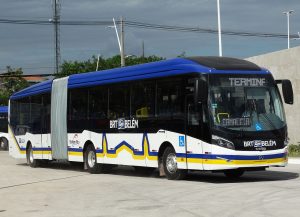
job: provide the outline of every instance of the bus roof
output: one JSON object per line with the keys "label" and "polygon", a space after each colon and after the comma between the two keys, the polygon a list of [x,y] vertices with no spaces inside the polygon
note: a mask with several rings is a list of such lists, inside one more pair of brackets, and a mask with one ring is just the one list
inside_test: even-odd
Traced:
{"label": "bus roof", "polygon": [[[91,86],[128,81],[139,80],[151,78],[173,76],[183,74],[187,74],[192,72],[197,73],[228,73],[228,69],[232,73],[240,74],[244,73],[267,74],[269,72],[248,61],[234,58],[224,57],[191,57],[187,58],[178,58],[143,64],[107,70],[86,73],[70,75],[68,81],[68,88],[75,88]],[[10,99],[16,99],[32,95],[34,95],[51,91],[52,79],[29,87],[13,94]]]}
{"label": "bus roof", "polygon": [[8,113],[8,106],[0,106],[0,113]]}

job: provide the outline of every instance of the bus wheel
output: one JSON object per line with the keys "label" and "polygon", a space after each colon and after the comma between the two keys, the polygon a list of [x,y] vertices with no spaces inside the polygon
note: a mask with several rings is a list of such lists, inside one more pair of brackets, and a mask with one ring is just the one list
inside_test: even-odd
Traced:
{"label": "bus wheel", "polygon": [[26,155],[27,163],[30,167],[34,168],[38,166],[39,164],[39,160],[35,159],[34,160],[33,151],[31,144],[30,144],[26,151]]}
{"label": "bus wheel", "polygon": [[4,138],[0,138],[0,149],[7,150],[8,150],[8,140],[7,139],[3,137]]}
{"label": "bus wheel", "polygon": [[92,145],[89,145],[86,150],[84,154],[85,163],[88,171],[93,174],[100,173],[101,171],[101,165],[97,163],[96,153],[95,150]]}
{"label": "bus wheel", "polygon": [[183,179],[186,175],[186,170],[184,170],[178,169],[177,164],[176,154],[174,149],[170,146],[166,148],[163,154],[162,158],[164,170],[166,177],[170,180],[178,180]]}
{"label": "bus wheel", "polygon": [[240,169],[231,169],[229,170],[225,170],[224,173],[226,177],[231,178],[237,178],[241,177],[244,173],[244,170]]}
{"label": "bus wheel", "polygon": [[3,148],[4,150],[8,150],[9,145],[8,144],[8,140],[5,138],[3,138],[3,144],[4,144]]}

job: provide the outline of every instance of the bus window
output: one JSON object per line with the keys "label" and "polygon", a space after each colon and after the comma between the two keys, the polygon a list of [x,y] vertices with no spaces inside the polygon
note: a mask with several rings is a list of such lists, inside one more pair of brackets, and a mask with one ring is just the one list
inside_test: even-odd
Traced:
{"label": "bus window", "polygon": [[86,88],[82,88],[78,89],[71,89],[69,93],[68,100],[69,101],[68,106],[68,120],[67,124],[68,128],[68,133],[81,133],[84,129],[89,129],[88,114],[88,89]]}
{"label": "bus window", "polygon": [[178,78],[174,79],[168,79],[163,81],[159,81],[157,84],[157,112],[158,116],[176,116],[183,115],[184,111],[183,104],[182,83],[182,79]]}
{"label": "bus window", "polygon": [[41,129],[42,111],[42,96],[40,95],[36,95],[38,96],[33,96],[31,97],[30,106],[30,129],[31,133],[37,134],[41,133]]}
{"label": "bus window", "polygon": [[18,101],[19,105],[19,113],[16,125],[15,131],[15,135],[25,135],[26,133],[26,132],[30,131],[30,125],[29,127],[30,119],[30,100],[29,96]]}
{"label": "bus window", "polygon": [[70,108],[69,113],[70,111],[69,118],[71,120],[86,120],[88,115],[88,90],[86,89],[81,89],[74,89],[70,90],[70,94],[69,98],[70,102]]}
{"label": "bus window", "polygon": [[7,120],[7,113],[0,113],[0,132],[8,133],[7,132],[8,130],[7,123],[8,125]]}
{"label": "bus window", "polygon": [[42,133],[46,134],[50,133],[50,123],[51,107],[51,95],[48,93],[43,95],[43,105],[42,116],[43,114],[42,123]]}
{"label": "bus window", "polygon": [[109,87],[109,118],[112,119],[116,119],[120,118],[129,117],[129,113],[130,111],[129,109],[130,105],[130,101],[129,86],[127,85],[120,85],[116,86],[112,86],[110,89]]}
{"label": "bus window", "polygon": [[94,87],[89,89],[89,119],[107,119],[108,105],[108,97],[107,88],[97,86],[99,87]]}
{"label": "bus window", "polygon": [[18,101],[11,100],[10,103],[10,123],[9,123],[14,133],[16,131],[16,127],[18,123],[19,117],[19,105]]}
{"label": "bus window", "polygon": [[155,83],[153,82],[138,82],[132,86],[131,103],[131,113],[133,117],[140,118],[144,118],[153,117],[155,113]]}

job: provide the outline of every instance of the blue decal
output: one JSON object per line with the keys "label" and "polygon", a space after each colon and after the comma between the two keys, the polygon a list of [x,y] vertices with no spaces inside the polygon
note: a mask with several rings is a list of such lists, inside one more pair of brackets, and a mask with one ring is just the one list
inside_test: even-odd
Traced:
{"label": "blue decal", "polygon": [[119,120],[118,118],[118,129],[125,129],[125,119],[124,118],[120,118]]}
{"label": "blue decal", "polygon": [[255,125],[256,131],[261,131],[262,129],[262,127],[260,123],[256,123]]}
{"label": "blue decal", "polygon": [[179,147],[184,147],[185,145],[185,140],[184,136],[179,136]]}

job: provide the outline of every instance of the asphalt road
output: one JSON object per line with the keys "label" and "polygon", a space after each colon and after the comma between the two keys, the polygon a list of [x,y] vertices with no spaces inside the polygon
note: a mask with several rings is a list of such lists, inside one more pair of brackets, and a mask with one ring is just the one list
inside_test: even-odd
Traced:
{"label": "asphalt road", "polygon": [[237,181],[226,178],[223,174],[201,173],[190,173],[186,180],[178,181],[171,181],[158,177],[158,173],[154,172],[151,176],[145,176],[137,173],[130,167],[114,168],[110,174],[100,174],[90,175],[79,167],[61,163],[53,163],[43,168],[30,168],[22,161],[9,157],[7,152],[0,151],[0,216],[19,217],[47,216],[51,217],[60,216],[131,216],[178,216],[182,217],[197,216],[245,217],[276,216],[296,217],[300,216],[300,165],[290,165],[284,168],[272,168],[265,171],[247,173]]}

